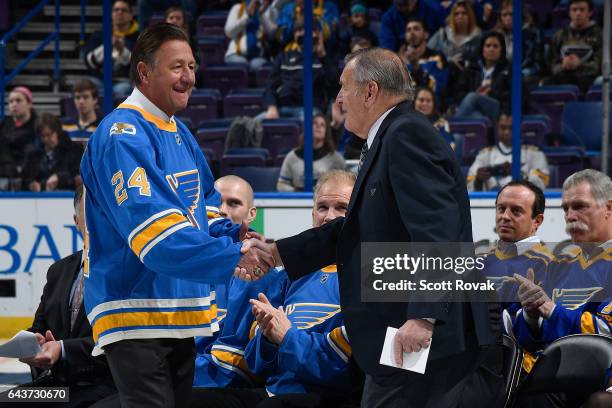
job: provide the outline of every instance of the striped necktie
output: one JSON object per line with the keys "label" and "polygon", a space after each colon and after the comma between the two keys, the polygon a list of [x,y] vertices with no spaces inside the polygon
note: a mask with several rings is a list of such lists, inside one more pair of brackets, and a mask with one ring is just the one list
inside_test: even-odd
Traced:
{"label": "striped necktie", "polygon": [[361,150],[359,162],[358,167],[358,172],[359,172],[364,162],[367,155],[369,149],[368,146],[367,141],[365,141],[363,145]]}

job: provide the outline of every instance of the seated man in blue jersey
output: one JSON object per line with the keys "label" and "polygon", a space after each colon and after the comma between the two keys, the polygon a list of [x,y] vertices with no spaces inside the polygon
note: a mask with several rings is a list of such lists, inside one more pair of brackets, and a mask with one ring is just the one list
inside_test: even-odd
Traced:
{"label": "seated man in blue jersey", "polygon": [[[531,279],[515,275],[522,309],[517,315],[514,327],[514,332],[521,345],[529,351],[536,352],[560,337],[572,334],[591,333],[611,336],[612,308],[612,270],[610,262],[612,258],[612,182],[609,176],[591,168],[576,173],[566,179],[563,185],[562,207],[565,213],[566,229],[574,244],[563,250],[549,265],[543,285],[539,286]],[[568,407],[579,406],[589,396],[564,393],[557,393],[524,397],[535,407]]]}
{"label": "seated man in blue jersey", "polygon": [[[273,407],[292,406],[297,401],[304,407],[328,406],[333,401],[348,403],[347,391],[350,387],[348,364],[351,352],[340,311],[338,284],[335,264],[291,283],[283,272],[270,282],[264,294],[260,293],[257,300],[253,298],[253,311],[247,310],[241,330],[251,338],[245,350],[234,354],[234,360],[243,366],[239,372],[235,364],[227,368],[236,377],[247,372],[251,378],[264,377],[265,388],[237,389],[219,389],[197,394],[197,401],[192,401],[192,406],[221,407]],[[319,226],[345,214],[355,179],[354,175],[345,171],[334,170],[322,176],[315,188],[315,205],[313,209],[313,226]],[[231,286],[228,316],[225,323],[227,327],[232,309],[232,290]],[[224,347],[223,352],[232,352],[229,347]],[[256,326],[253,315],[257,318]]]}
{"label": "seated man in blue jersey", "polygon": [[515,318],[515,314],[520,308],[516,286],[507,278],[512,278],[514,273],[534,275],[537,281],[541,281],[544,277],[547,266],[554,256],[537,236],[537,231],[544,221],[545,198],[541,189],[529,181],[524,180],[510,182],[497,193],[495,222],[497,234],[499,238],[495,246],[486,258],[483,273],[487,278],[496,281],[500,298],[504,305],[503,320],[506,333],[512,335],[512,322]]}
{"label": "seated man in blue jersey", "polygon": [[87,79],[81,79],[73,87],[72,92],[75,106],[77,113],[77,117],[69,117],[63,121],[62,127],[73,142],[81,143],[84,148],[91,136],[95,131],[101,119],[97,117],[96,108],[98,101],[98,90],[95,84],[91,81]]}
{"label": "seated man in blue jersey", "polygon": [[[245,365],[241,356],[249,339],[250,326],[253,320],[250,313],[249,299],[268,286],[268,282],[273,279],[277,272],[273,272],[261,279],[254,282],[246,282],[236,278],[231,278],[228,285],[216,285],[215,289],[218,308],[220,331],[213,336],[196,338],[196,355],[194,381],[194,386],[215,388],[220,387],[249,387],[254,385],[253,379]],[[254,197],[252,188],[248,182],[237,176],[229,175],[219,178],[215,183],[215,188],[221,196],[220,215],[229,218],[235,224],[250,223],[256,218],[257,210],[253,203]]]}

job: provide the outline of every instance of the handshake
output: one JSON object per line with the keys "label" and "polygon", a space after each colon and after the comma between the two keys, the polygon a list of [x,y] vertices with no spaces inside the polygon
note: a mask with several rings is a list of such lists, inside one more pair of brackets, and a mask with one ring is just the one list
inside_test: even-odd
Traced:
{"label": "handshake", "polygon": [[241,231],[241,240],[243,244],[241,250],[242,255],[234,271],[234,276],[246,281],[253,281],[262,277],[267,273],[269,269],[281,264],[280,254],[277,249],[276,244],[272,243],[266,243],[264,236],[252,231]]}

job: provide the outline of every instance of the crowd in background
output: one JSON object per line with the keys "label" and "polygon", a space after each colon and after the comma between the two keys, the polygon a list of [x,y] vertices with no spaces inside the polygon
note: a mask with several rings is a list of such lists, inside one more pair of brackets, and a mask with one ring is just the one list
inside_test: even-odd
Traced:
{"label": "crowd in background", "polygon": [[[485,118],[491,129],[498,129],[498,118],[510,115],[512,78],[510,63],[513,45],[512,20],[514,11],[511,0],[395,0],[384,2],[358,0],[337,2],[313,0],[313,46],[312,65],[314,117],[313,125],[315,179],[329,169],[346,167],[345,161],[358,160],[362,142],[343,129],[343,113],[334,102],[339,88],[338,80],[346,54],[363,48],[378,46],[396,51],[405,63],[418,90],[414,108],[427,116],[454,150],[462,141],[450,132],[447,118]],[[133,90],[128,78],[131,49],[142,27],[162,20],[182,27],[189,32],[195,51],[198,38],[193,32],[199,14],[227,9],[224,31],[227,38],[225,64],[246,64],[251,71],[270,67],[263,98],[264,109],[255,120],[287,118],[303,121],[303,65],[304,17],[302,0],[256,0],[200,2],[192,0],[140,1],[116,0],[112,5],[113,43],[113,90],[115,99],[124,99]],[[62,117],[63,127],[46,115],[38,115],[32,106],[36,103],[27,87],[17,86],[9,94],[9,115],[0,125],[0,190],[49,191],[74,188],[80,184],[77,156],[99,121],[98,90],[102,89],[103,44],[100,30],[92,34],[83,49],[83,58],[92,75],[76,85],[73,93],[78,117]],[[542,84],[577,84],[583,94],[593,85],[601,84],[602,36],[599,8],[590,0],[566,0],[569,22],[558,30],[536,23],[530,12],[531,1],[523,8],[522,49],[523,95]],[[496,164],[475,160],[480,152],[476,152],[463,163],[466,169],[473,163],[483,163],[466,173],[471,190],[499,189],[501,179],[510,180],[511,139],[503,139],[493,130],[488,149],[499,150]],[[279,191],[300,191],[304,184],[303,148],[302,143],[286,154],[277,186]],[[536,168],[523,168],[524,177],[537,170],[544,189],[548,184],[549,169],[544,156]]]}

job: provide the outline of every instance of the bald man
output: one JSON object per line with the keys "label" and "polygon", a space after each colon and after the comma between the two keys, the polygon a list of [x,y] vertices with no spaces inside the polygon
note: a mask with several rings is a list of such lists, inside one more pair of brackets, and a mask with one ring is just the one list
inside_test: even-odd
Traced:
{"label": "bald man", "polygon": [[247,181],[237,176],[229,175],[220,178],[214,183],[215,188],[221,195],[221,206],[219,207],[220,213],[223,217],[229,217],[233,223],[240,224],[245,220],[250,224],[255,218],[257,213],[257,209],[254,205],[254,196],[253,189]]}

